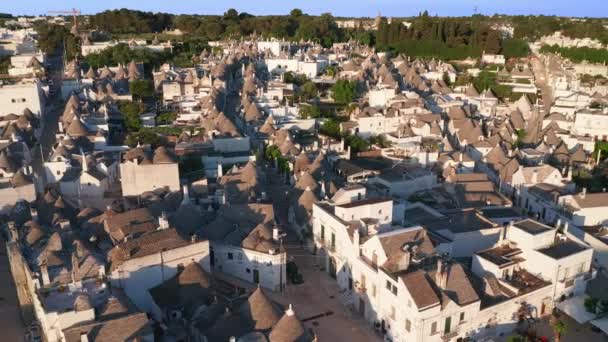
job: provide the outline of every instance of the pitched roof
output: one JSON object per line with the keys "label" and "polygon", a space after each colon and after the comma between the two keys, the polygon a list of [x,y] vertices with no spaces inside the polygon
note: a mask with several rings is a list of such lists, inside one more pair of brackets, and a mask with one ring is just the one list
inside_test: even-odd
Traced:
{"label": "pitched roof", "polygon": [[270,342],[311,342],[313,339],[301,322],[296,316],[290,304],[289,308],[270,332],[269,337]]}
{"label": "pitched roof", "polygon": [[433,287],[431,280],[423,270],[416,270],[418,271],[410,272],[401,276],[401,278],[413,299],[418,309],[421,309],[440,304],[440,300]]}
{"label": "pitched roof", "polygon": [[115,247],[110,252],[111,267],[113,271],[124,262],[131,259],[141,257],[160,252],[162,250],[169,250],[185,246],[191,243],[189,239],[183,238],[174,228],[169,228],[146,233],[140,237],[122,242]]}
{"label": "pitched roof", "polygon": [[78,117],[75,117],[71,122],[66,131],[69,136],[76,137],[85,136],[88,134],[88,130],[84,124],[82,123]]}
{"label": "pitched roof", "polygon": [[238,313],[251,330],[266,331],[275,326],[281,317],[281,311],[266,295],[262,289],[258,287],[237,310]]}
{"label": "pitched roof", "polygon": [[135,340],[138,337],[153,335],[153,330],[152,325],[145,313],[138,313],[111,320],[103,321],[97,321],[87,324],[76,325],[62,331],[65,336],[66,342],[80,342],[82,333],[86,334],[89,341],[102,342],[127,341]]}

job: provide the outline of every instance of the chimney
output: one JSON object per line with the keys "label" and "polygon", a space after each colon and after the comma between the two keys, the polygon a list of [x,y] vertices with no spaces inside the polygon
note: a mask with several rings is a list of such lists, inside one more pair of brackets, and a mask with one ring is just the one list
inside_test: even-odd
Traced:
{"label": "chimney", "polygon": [[531,180],[532,184],[537,184],[538,180],[538,170],[536,169],[534,170],[533,171],[533,172]]}
{"label": "chimney", "polygon": [[19,239],[19,234],[16,226],[14,221],[9,221],[8,224],[8,229],[11,235],[11,241],[18,241]]}
{"label": "chimney", "polygon": [[353,244],[355,251],[356,255],[359,256],[360,254],[360,233],[358,228],[356,228],[353,233]]}
{"label": "chimney", "polygon": [[196,233],[193,233],[190,238],[191,242],[192,243],[196,243],[197,241],[197,237]]}
{"label": "chimney", "polygon": [[558,229],[560,229],[561,225],[561,218],[557,218],[556,225],[555,227]]}
{"label": "chimney", "polygon": [[217,177],[218,179],[222,177],[223,175],[223,168],[221,163],[218,163],[217,166]]}
{"label": "chimney", "polygon": [[80,152],[82,160],[82,169],[85,173],[86,172],[88,171],[88,167],[85,154],[81,147],[80,149]]}
{"label": "chimney", "polygon": [[563,233],[565,235],[567,235],[569,228],[569,222],[567,221],[564,222]]}
{"label": "chimney", "polygon": [[37,222],[38,222],[38,213],[36,208],[34,207],[30,207],[30,213],[32,221]]}
{"label": "chimney", "polygon": [[585,187],[583,187],[582,191],[579,196],[580,196],[581,199],[584,199],[586,196],[587,188]]}
{"label": "chimney", "polygon": [[187,184],[185,184],[182,186],[183,190],[183,198],[181,204],[182,205],[190,204],[191,203],[189,195],[189,189]]}
{"label": "chimney", "polygon": [[71,255],[72,273],[71,271],[72,282],[76,282],[79,272],[79,262],[78,257],[76,252],[74,250]]}
{"label": "chimney", "polygon": [[50,283],[49,272],[48,274],[48,269],[46,262],[41,265],[40,266],[41,275],[42,279],[42,286],[47,285]]}
{"label": "chimney", "polygon": [[446,289],[445,288],[447,284],[447,265],[442,258],[439,258],[437,262],[437,269],[435,277],[435,281],[437,285],[438,286],[442,289]]}
{"label": "chimney", "polygon": [[295,314],[294,310],[293,309],[291,304],[289,304],[288,310],[284,313],[288,316],[294,316]]}
{"label": "chimney", "polygon": [[351,148],[349,145],[347,148],[347,160],[351,160]]}
{"label": "chimney", "polygon": [[162,230],[167,229],[169,228],[169,224],[167,216],[167,214],[164,210],[161,214],[161,215],[158,220],[159,220],[159,226],[158,230]]}
{"label": "chimney", "polygon": [[272,231],[273,236],[273,240],[278,243],[280,236],[279,228],[278,227],[274,227]]}
{"label": "chimney", "polygon": [[404,271],[408,269],[411,261],[411,254],[410,250],[409,245],[406,244],[402,246],[402,248],[403,254],[398,261],[398,271]]}
{"label": "chimney", "polygon": [[86,332],[81,332],[80,337],[80,342],[89,342],[89,340]]}
{"label": "chimney", "polygon": [[511,222],[507,223],[504,223],[500,231],[499,241],[499,245],[503,245],[506,241],[507,237],[507,231],[508,227]]}

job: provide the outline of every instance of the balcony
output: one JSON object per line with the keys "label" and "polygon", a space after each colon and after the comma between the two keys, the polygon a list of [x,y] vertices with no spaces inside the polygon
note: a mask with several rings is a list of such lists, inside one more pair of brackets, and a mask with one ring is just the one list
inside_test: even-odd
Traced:
{"label": "balcony", "polygon": [[366,286],[357,281],[358,282],[355,282],[353,287],[354,287],[355,292],[359,294],[365,294],[367,289],[366,290]]}
{"label": "balcony", "polygon": [[315,242],[320,245],[324,247],[327,250],[331,252],[335,252],[336,250],[335,244],[332,244],[319,237],[315,237]]}
{"label": "balcony", "polygon": [[441,339],[444,341],[449,341],[454,338],[458,336],[459,333],[457,329],[456,328],[449,332],[445,332],[441,335]]}

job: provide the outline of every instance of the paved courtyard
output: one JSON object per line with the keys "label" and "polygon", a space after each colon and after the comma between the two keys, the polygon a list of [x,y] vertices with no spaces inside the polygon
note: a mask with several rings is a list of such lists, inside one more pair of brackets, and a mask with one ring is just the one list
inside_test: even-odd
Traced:
{"label": "paved courtyard", "polygon": [[314,329],[321,341],[378,342],[382,341],[381,337],[375,334],[370,326],[360,318],[349,311],[339,300],[338,287],[336,281],[318,267],[317,258],[301,248],[298,242],[288,244],[288,257],[293,257],[299,268],[299,272],[303,274],[304,283],[299,285],[288,284],[283,293],[268,293],[274,300],[286,306],[292,304],[299,318],[305,321],[306,325]]}

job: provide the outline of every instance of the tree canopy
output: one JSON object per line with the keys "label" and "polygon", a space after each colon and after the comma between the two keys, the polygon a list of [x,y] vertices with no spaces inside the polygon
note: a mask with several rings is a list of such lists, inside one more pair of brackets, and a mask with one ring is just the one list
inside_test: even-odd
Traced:
{"label": "tree canopy", "polygon": [[353,101],[357,97],[357,93],[356,84],[354,81],[342,80],[338,80],[331,88],[335,102],[342,104],[347,104]]}

